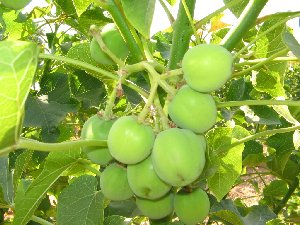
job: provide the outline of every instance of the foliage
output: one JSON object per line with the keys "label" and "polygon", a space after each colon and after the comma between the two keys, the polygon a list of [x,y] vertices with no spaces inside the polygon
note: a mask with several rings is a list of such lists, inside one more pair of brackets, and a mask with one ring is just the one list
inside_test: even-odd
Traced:
{"label": "foliage", "polygon": [[[177,201],[177,214],[193,215],[199,223],[206,224],[243,225],[262,224],[297,224],[300,220],[300,194],[299,190],[300,154],[300,104],[299,75],[300,46],[286,22],[300,16],[300,12],[284,12],[258,17],[268,0],[223,0],[225,6],[197,22],[194,18],[195,0],[129,0],[47,0],[44,7],[37,6],[22,8],[30,1],[22,1],[20,6],[10,1],[0,2],[0,128],[0,224],[24,225],[28,224],[101,225],[140,224],[147,222],[152,225],[183,225],[174,212],[173,198],[182,194],[185,199],[180,201],[194,206],[192,211]],[[186,65],[193,75],[201,69],[215,82],[211,68],[227,81],[206,92],[213,110],[201,110],[204,104],[193,101],[203,94],[191,89],[195,81],[187,81]],[[169,28],[151,35],[150,30],[156,4],[161,4],[171,24]],[[211,61],[209,67],[204,69],[212,44],[227,54],[228,61]],[[199,201],[191,196],[196,190],[204,193],[208,213],[198,218]],[[222,20],[223,13],[227,8],[240,20],[230,28]],[[112,38],[106,38],[102,29],[113,22],[117,38],[109,44]],[[173,103],[182,87],[189,88],[193,93]],[[90,155],[91,150],[109,150],[106,154],[107,160],[95,158],[105,154]],[[95,62],[94,55],[100,52],[110,63]],[[168,9],[177,3],[179,7],[175,19]],[[84,125],[91,118],[100,124],[91,126]],[[167,138],[161,137],[170,131],[179,133]],[[208,46],[204,55],[199,53],[200,46]],[[213,111],[212,123],[205,116]],[[199,131],[200,123],[210,123]],[[192,59],[198,62],[199,69],[193,66]],[[185,55],[189,48],[194,50],[193,54]],[[197,78],[201,87],[204,80]],[[226,65],[226,74],[221,74]],[[127,163],[130,171],[127,178]],[[103,120],[109,123],[105,128]],[[152,182],[146,179],[150,175]],[[117,43],[120,39],[121,47]]]}

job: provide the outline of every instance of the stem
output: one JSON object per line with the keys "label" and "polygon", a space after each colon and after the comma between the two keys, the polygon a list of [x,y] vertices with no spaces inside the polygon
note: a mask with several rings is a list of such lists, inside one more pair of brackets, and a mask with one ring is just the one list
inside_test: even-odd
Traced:
{"label": "stem", "polygon": [[296,189],[297,188],[299,187],[299,179],[297,178],[295,178],[294,182],[289,186],[289,190],[288,191],[281,201],[278,205],[274,210],[274,213],[277,214],[282,210]]}
{"label": "stem", "polygon": [[173,97],[175,94],[176,90],[171,86],[164,80],[160,79],[160,74],[158,74],[154,68],[149,64],[145,62],[144,61],[143,65],[146,70],[151,74],[158,83],[158,85],[160,85],[167,93]]}
{"label": "stem", "polygon": [[38,223],[42,225],[53,225],[53,224],[47,221],[42,218],[38,217],[34,215],[33,215],[31,219],[33,221]]}
{"label": "stem", "polygon": [[[172,44],[170,52],[170,58],[168,64],[168,70],[170,70],[178,68],[178,64],[182,59],[186,51],[188,50],[190,39],[193,33],[193,31],[182,2],[181,1],[179,8],[177,18],[175,22],[174,21]],[[186,2],[190,13],[193,18],[196,0],[187,0]]]}
{"label": "stem", "polygon": [[[270,58],[258,58],[260,59],[249,60],[242,62],[234,64],[234,67],[241,67],[247,65],[256,64],[267,60]],[[300,61],[300,59],[296,57],[277,57],[272,60],[272,62],[277,61],[281,62],[282,61]]]}
{"label": "stem", "polygon": [[196,43],[199,44],[200,44],[200,39],[198,35],[197,34],[196,28],[195,28],[193,19],[191,15],[190,11],[187,5],[186,0],[181,0],[181,2],[183,6],[189,21],[195,37],[196,39]]}
{"label": "stem", "polygon": [[295,125],[297,126],[294,126],[286,128],[282,128],[270,130],[268,130],[254,134],[238,140],[230,145],[226,146],[228,149],[236,146],[243,143],[251,140],[255,140],[263,137],[270,136],[274,135],[278,133],[285,133],[294,131],[300,129],[300,125]]}
{"label": "stem", "polygon": [[[103,75],[106,77],[116,80],[118,79],[117,75],[114,74],[105,70],[92,65],[85,62],[79,61],[81,60],[72,59],[67,57],[49,54],[45,54],[41,53],[39,54],[39,58],[45,59],[49,59],[59,61],[65,62],[69,64],[89,70]],[[98,76],[94,76],[100,80],[104,77]]]}
{"label": "stem", "polygon": [[235,101],[221,102],[217,103],[217,107],[220,108],[230,107],[234,107],[248,105],[279,105],[296,106],[300,106],[300,101],[296,101],[278,100],[245,100],[243,101]]}
{"label": "stem", "polygon": [[160,79],[164,79],[163,80],[171,78],[175,76],[183,75],[183,72],[181,68],[180,69],[170,70],[162,74],[161,73]]}
{"label": "stem", "polygon": [[116,98],[119,87],[119,82],[115,83],[113,90],[109,96],[108,101],[107,101],[104,113],[104,119],[110,119],[113,115],[112,111]]}
{"label": "stem", "polygon": [[264,7],[268,1],[269,0],[250,0],[248,4],[245,8],[237,22],[237,24],[233,27],[230,30],[223,39],[221,43],[220,44],[224,47],[230,51],[241,41],[244,35],[251,27],[255,25],[256,20],[259,14]]}
{"label": "stem", "polygon": [[199,29],[204,25],[211,19],[217,15],[224,11],[230,7],[234,6],[235,5],[236,5],[242,1],[243,0],[232,0],[232,1],[228,3],[224,6],[220,8],[212,13],[203,18],[197,22],[196,21],[195,28],[198,29]]}
{"label": "stem", "polygon": [[59,143],[45,143],[30,139],[24,138],[20,138],[19,142],[17,146],[18,148],[23,149],[21,148],[28,149],[42,151],[48,152],[59,151],[64,151],[81,148],[82,147],[94,146],[105,147],[107,146],[107,142],[105,141],[91,140],[83,140],[67,141]]}
{"label": "stem", "polygon": [[234,73],[233,72],[232,77],[235,77],[243,75],[264,65],[269,62],[270,62],[275,58],[283,54],[286,54],[288,50],[286,48],[272,55],[265,60],[260,62],[253,66],[243,70],[239,72]]}
{"label": "stem", "polygon": [[[83,69],[97,73],[104,75],[104,76],[114,80],[118,80],[118,76],[117,75],[97,67],[87,63],[77,60],[66,57],[48,54],[42,54],[43,53],[39,54],[40,59],[41,58],[54,60],[66,62],[66,63],[79,67]],[[139,87],[135,84],[130,81],[126,80],[122,82],[124,84],[137,92],[143,96],[146,97],[148,96],[147,92],[143,89]],[[93,73],[94,74],[91,75],[100,80],[104,79],[103,78],[102,76],[98,76]]]}
{"label": "stem", "polygon": [[175,20],[173,16],[170,11],[166,5],[163,0],[159,0],[159,1],[165,12],[169,20],[171,25],[173,24]]}
{"label": "stem", "polygon": [[111,15],[112,16],[115,23],[119,29],[125,40],[132,55],[133,59],[134,62],[138,62],[142,60],[143,60],[143,55],[132,33],[131,32],[126,20],[126,19],[116,4],[114,0],[108,0],[106,5],[105,8]]}
{"label": "stem", "polygon": [[280,21],[269,28],[263,32],[259,35],[253,40],[245,46],[238,52],[235,54],[234,58],[236,58],[250,46],[265,35],[284,23],[285,23],[291,19],[295,18],[300,16],[300,13],[298,13],[294,15],[286,18]]}

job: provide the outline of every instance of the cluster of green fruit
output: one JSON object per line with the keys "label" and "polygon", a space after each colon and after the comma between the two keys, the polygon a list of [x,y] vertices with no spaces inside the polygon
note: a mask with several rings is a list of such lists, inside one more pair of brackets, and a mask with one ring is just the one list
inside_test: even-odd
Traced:
{"label": "cluster of green fruit", "polygon": [[[152,219],[158,219],[163,218],[175,212],[180,219],[187,224],[194,224],[202,220],[207,216],[210,206],[209,200],[207,195],[203,190],[199,188],[188,194],[184,191],[180,191],[174,194],[177,189],[187,185],[196,180],[201,173],[205,163],[205,140],[203,136],[194,134],[192,131],[185,129],[173,128],[160,132],[156,137],[151,127],[140,123],[132,116],[125,116],[115,120],[104,120],[95,115],[88,119],[82,128],[81,138],[87,140],[107,140],[108,144],[108,148],[91,147],[85,147],[84,150],[90,160],[101,165],[109,164],[101,174],[100,185],[103,195],[108,199],[116,201],[125,200],[135,196],[137,206],[144,215]],[[191,208],[191,204],[195,206]],[[114,160],[118,162],[111,162]]]}
{"label": "cluster of green fruit", "polygon": [[[209,213],[210,205],[208,195],[200,187],[193,190],[185,187],[191,184],[199,178],[205,165],[206,140],[203,133],[210,129],[216,122],[217,116],[217,109],[214,99],[209,93],[222,87],[231,75],[233,58],[230,52],[218,45],[202,44],[189,49],[183,58],[182,65],[185,80],[187,84],[179,89],[169,104],[168,112],[171,119],[178,127],[165,130],[155,135],[153,129],[149,126],[138,122],[134,116],[124,116],[115,120],[101,120],[97,115],[90,118],[84,125],[82,131],[82,139],[107,140],[108,148],[100,148],[90,147],[84,149],[88,156],[92,161],[101,165],[108,165],[101,175],[100,184],[103,195],[108,199],[118,201],[125,200],[135,196],[137,206],[144,215],[152,219],[159,219],[167,216],[175,212],[179,219],[186,224],[195,224],[204,220]],[[126,45],[117,29],[110,25],[102,30],[101,36],[106,46],[118,57],[124,60],[129,52],[125,49]],[[99,64],[113,64],[110,58],[101,50],[95,37],[91,43],[91,55]],[[110,164],[113,160],[117,161]]]}

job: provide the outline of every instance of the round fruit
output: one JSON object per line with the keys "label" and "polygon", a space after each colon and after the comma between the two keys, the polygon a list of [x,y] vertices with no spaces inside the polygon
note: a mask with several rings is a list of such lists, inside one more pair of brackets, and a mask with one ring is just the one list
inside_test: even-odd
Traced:
{"label": "round fruit", "polygon": [[232,73],[232,69],[233,57],[229,51],[223,47],[219,45],[209,44],[200,44],[188,50],[184,56],[182,62],[182,68],[184,73],[184,77],[188,85],[195,90],[201,92],[209,92],[214,91],[218,89],[223,86],[230,77]]}
{"label": "round fruit", "polygon": [[154,133],[151,127],[140,123],[132,116],[125,116],[118,119],[113,125],[109,133],[108,138],[108,147],[111,154],[115,159],[125,164],[135,164],[145,159],[150,155],[153,145],[155,137]]}
{"label": "round fruit", "polygon": [[[114,122],[114,120],[105,120],[98,117],[98,115],[94,115],[87,120],[83,126],[81,134],[81,139],[90,140],[107,140],[109,131]],[[82,150],[86,152],[87,156],[91,161],[100,165],[105,165],[109,163],[109,162],[113,160],[113,158],[109,152],[108,148],[104,147],[84,147]]]}
{"label": "round fruit", "polygon": [[152,153],[152,160],[153,166],[155,171],[162,180],[171,185],[176,187],[185,186],[191,183],[197,179],[201,174],[205,164],[205,149],[202,140],[195,134],[190,130],[175,128],[170,129],[166,130],[159,133],[155,141]]}
{"label": "round fruit", "polygon": [[[101,32],[101,36],[107,48],[120,59],[124,61],[128,55],[129,51],[126,43],[123,39],[121,35],[114,24],[106,24],[108,25],[104,26]],[[90,49],[91,57],[97,62],[101,64],[111,65],[115,64],[113,60],[104,52],[103,52],[95,38],[93,38],[90,45]]]}
{"label": "round fruit", "polygon": [[5,6],[12,9],[18,10],[23,8],[32,0],[1,0],[0,2]]}
{"label": "round fruit", "polygon": [[211,128],[216,123],[217,117],[217,108],[215,102],[213,98],[210,94],[200,93],[190,88],[190,87],[186,85],[180,88],[170,103],[168,111],[171,118],[175,124],[182,128],[189,129],[197,133],[201,133],[205,132]]}
{"label": "round fruit", "polygon": [[124,200],[128,199],[133,196],[133,193],[128,183],[127,176],[126,168],[122,167],[122,166],[115,163],[114,163],[112,164],[111,164],[107,167],[105,169],[102,173],[100,179],[100,184],[101,190],[104,196],[108,199],[118,201]]}
{"label": "round fruit", "polygon": [[148,158],[137,164],[132,165],[128,165],[127,170],[127,175],[129,184],[134,193],[139,197],[145,198],[148,199],[157,199],[161,197],[167,193],[171,188],[171,186],[167,184],[158,177],[153,168],[151,157],[148,157]]}
{"label": "round fruit", "polygon": [[210,202],[208,196],[205,191],[204,191],[200,188],[197,189],[190,193],[185,193],[181,192],[176,194],[174,198],[174,208],[175,212],[179,219],[181,221],[187,225],[194,225],[203,222],[203,221],[207,216],[209,212],[210,208]]}
{"label": "round fruit", "polygon": [[140,198],[136,198],[136,203],[138,208],[142,213],[144,215],[150,218],[151,219],[160,219],[165,217],[169,215],[173,212],[173,200],[174,196],[171,192],[165,196],[159,199],[155,200],[144,199]]}

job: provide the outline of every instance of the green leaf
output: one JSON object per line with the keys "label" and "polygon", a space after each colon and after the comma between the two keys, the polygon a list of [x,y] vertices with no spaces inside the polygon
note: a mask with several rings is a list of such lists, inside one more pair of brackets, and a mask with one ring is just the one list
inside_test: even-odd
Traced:
{"label": "green leaf", "polygon": [[28,165],[32,159],[33,151],[29,150],[25,150],[27,151],[22,152],[18,157],[15,163],[13,180],[14,182],[14,189],[16,190],[20,179],[21,179],[23,173]]}
{"label": "green leaf", "polygon": [[43,127],[50,129],[54,126],[56,126],[66,117],[67,113],[71,112],[75,112],[77,109],[77,105],[71,104],[61,104],[57,102],[51,101],[53,102],[49,102],[40,98],[33,96],[29,95],[27,100],[26,102],[25,115],[24,126]]}
{"label": "green leaf", "polygon": [[246,85],[245,78],[240,78],[238,79],[233,79],[230,84],[229,89],[226,95],[226,99],[229,101],[236,101],[243,100],[244,95],[246,87]]}
{"label": "green leaf", "polygon": [[252,224],[259,225],[265,225],[267,221],[268,221],[277,217],[278,216],[267,207],[268,206],[258,205],[260,206],[255,206],[251,207],[251,211],[247,214],[247,216],[243,218],[244,222],[245,225],[254,225]]}
{"label": "green leaf", "polygon": [[97,190],[97,180],[94,176],[88,175],[84,175],[74,179],[72,183],[62,191],[58,198],[57,211],[57,223],[61,225],[66,225],[73,224],[71,225],[93,224],[98,225],[103,224],[104,216],[103,212],[104,208],[104,198],[101,192]]}
{"label": "green leaf", "polygon": [[286,32],[283,34],[283,38],[284,42],[287,46],[293,53],[296,57],[300,59],[300,45],[293,35],[290,33]]}
{"label": "green leaf", "polygon": [[76,11],[73,0],[55,0],[55,1],[60,8],[68,15],[77,16],[76,13]]}
{"label": "green leaf", "polygon": [[0,137],[0,149],[13,145],[17,142],[20,134],[25,102],[27,96],[37,67],[38,48],[35,43],[16,41],[0,41],[0,53],[1,51],[0,60],[0,87],[1,85],[0,94],[0,122],[1,126]]}
{"label": "green leaf", "polygon": [[294,124],[298,124],[298,122],[291,113],[288,107],[289,106],[281,105],[276,105],[272,106],[273,109],[287,121],[290,123]]}
{"label": "green leaf", "polygon": [[261,92],[264,92],[269,94],[274,97],[281,96],[285,96],[285,91],[281,82],[281,79],[278,72],[268,72],[261,70],[259,73],[255,75],[252,81],[255,89]]}
{"label": "green leaf", "polygon": [[269,185],[265,187],[263,191],[264,197],[282,197],[287,193],[288,189],[287,183],[285,181],[281,180],[273,180]]}
{"label": "green leaf", "polygon": [[[218,201],[220,201],[230,190],[239,176],[242,170],[242,153],[244,148],[244,144],[240,144],[230,149],[224,157],[217,159],[219,161],[216,164],[220,165],[218,169],[214,175],[208,178],[208,184],[210,191],[214,194]],[[216,163],[214,162],[210,162],[211,164],[215,164]]]}
{"label": "green leaf", "polygon": [[39,93],[39,94],[48,96],[48,100],[49,102],[54,101],[58,103],[65,104],[70,102],[71,94],[69,84],[69,79],[67,74],[59,73],[54,73],[44,74],[40,82],[40,85],[41,89]]}
{"label": "green leaf", "polygon": [[[250,0],[240,0],[242,1],[238,4],[234,6],[229,8],[230,11],[238,18],[240,16],[244,9],[247,5],[249,1]],[[227,4],[232,1],[234,0],[223,0],[224,3]]]}
{"label": "green leaf", "polygon": [[124,12],[126,17],[136,30],[144,36],[145,38],[149,39],[150,35],[150,29],[152,22],[155,6],[156,0],[122,0],[122,4]]}
{"label": "green leaf", "polygon": [[22,23],[16,22],[18,15],[14,10],[11,10],[7,12],[4,12],[2,16],[5,22],[5,27],[4,25],[6,35],[8,35],[9,39],[13,40],[17,40],[21,39],[25,32],[23,32],[23,27]]}
{"label": "green leaf", "polygon": [[106,225],[129,225],[130,223],[131,222],[126,222],[125,220],[126,218],[121,216],[115,215],[111,216],[105,217],[104,222],[103,224]]}
{"label": "green leaf", "polygon": [[176,4],[177,0],[167,0],[168,3],[172,6],[174,6]]}
{"label": "green leaf", "polygon": [[[83,43],[81,44],[76,45],[72,47],[71,47],[67,54],[67,57],[85,62],[92,65],[100,67],[107,70],[111,70],[114,69],[110,66],[105,66],[97,64],[91,57],[90,50],[90,44],[88,43]],[[111,80],[105,77],[100,77],[102,76],[98,74],[100,73],[94,73],[96,72],[87,70],[86,72],[93,75],[103,79],[100,79],[104,81]]]}
{"label": "green leaf", "polygon": [[14,194],[13,187],[13,182],[12,173],[9,168],[8,159],[8,157],[4,156],[6,157],[0,157],[0,186],[2,191],[3,197],[5,202],[11,204],[13,203],[13,198]]}
{"label": "green leaf", "polygon": [[99,80],[91,76],[83,71],[75,71],[70,77],[70,86],[73,97],[75,98],[82,103],[83,108],[98,107],[100,104],[105,102],[106,98],[106,91],[103,83]]}
{"label": "green leaf", "polygon": [[246,166],[255,166],[263,162],[265,158],[264,157],[263,150],[263,146],[259,143],[253,140],[246,142],[245,143],[245,147],[243,153],[243,165]]}
{"label": "green leaf", "polygon": [[231,211],[227,210],[222,210],[218,211],[212,214],[217,217],[223,221],[230,224],[239,225],[244,225],[244,224],[241,218],[235,213]]}
{"label": "green leaf", "polygon": [[76,10],[78,16],[80,16],[87,8],[90,4],[94,2],[94,0],[73,0]]}
{"label": "green leaf", "polygon": [[135,201],[132,199],[127,199],[129,200],[119,201],[111,201],[107,207],[105,209],[105,215],[107,216],[118,215],[124,217],[133,217],[133,213],[137,208]]}
{"label": "green leaf", "polygon": [[[255,56],[259,58],[269,57],[274,54],[286,48],[286,46],[283,40],[283,34],[286,30],[286,25],[282,24],[275,29],[265,35],[257,40],[256,45]],[[270,62],[265,65],[268,71],[267,73],[276,73],[280,76],[281,85],[284,78],[285,71],[287,67],[287,62]],[[257,34],[258,35],[265,31],[279,22],[287,16],[285,14],[277,16],[270,16],[268,20],[266,20],[260,28]],[[280,56],[286,56],[289,50],[287,50]],[[279,95],[277,95],[271,95],[275,97]]]}
{"label": "green leaf", "polygon": [[37,178],[30,184],[26,191],[22,188],[18,189],[15,200],[15,215],[13,225],[26,225],[29,221],[37,208],[41,202],[47,192],[53,183],[62,175],[73,167],[77,165],[77,159],[79,156],[80,150],[73,149],[69,151],[59,152],[51,152],[46,159],[44,168]]}
{"label": "green leaf", "polygon": [[280,119],[278,115],[275,110],[267,106],[251,106],[250,109],[252,109],[254,113],[254,118],[251,119],[253,123],[268,125],[281,125]]}

